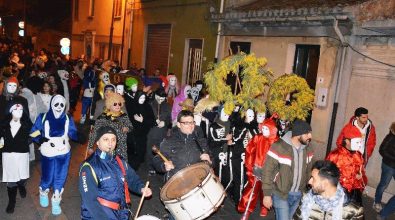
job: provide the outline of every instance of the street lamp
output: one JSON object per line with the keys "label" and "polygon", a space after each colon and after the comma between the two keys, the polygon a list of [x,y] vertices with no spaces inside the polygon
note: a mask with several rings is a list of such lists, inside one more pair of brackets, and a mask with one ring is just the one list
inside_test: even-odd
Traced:
{"label": "street lamp", "polygon": [[60,41],[61,48],[61,52],[63,55],[67,55],[70,54],[70,39],[68,38],[62,38]]}

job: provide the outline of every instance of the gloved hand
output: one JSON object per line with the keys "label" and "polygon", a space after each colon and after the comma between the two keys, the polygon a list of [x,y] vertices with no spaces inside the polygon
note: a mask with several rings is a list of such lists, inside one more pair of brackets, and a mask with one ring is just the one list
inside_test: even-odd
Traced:
{"label": "gloved hand", "polygon": [[254,166],[253,169],[253,175],[259,180],[263,179],[262,178],[262,176],[263,168],[262,167]]}
{"label": "gloved hand", "polygon": [[164,121],[160,121],[158,124],[158,128],[161,128],[165,126],[165,125]]}
{"label": "gloved hand", "polygon": [[41,137],[39,140],[39,144],[42,145],[44,143],[49,141],[49,139],[45,137]]}

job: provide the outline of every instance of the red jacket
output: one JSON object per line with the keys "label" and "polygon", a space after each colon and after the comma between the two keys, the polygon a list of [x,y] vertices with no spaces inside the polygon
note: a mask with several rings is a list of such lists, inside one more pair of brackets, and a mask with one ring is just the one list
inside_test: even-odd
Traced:
{"label": "red jacket", "polygon": [[[359,189],[363,191],[367,183],[367,179],[364,165],[364,161],[360,152],[358,151],[353,152],[340,145],[338,145],[337,149],[333,150],[327,157],[326,160],[330,160],[336,164],[340,171],[340,183],[349,193],[353,189]],[[362,173],[362,178],[357,180],[357,174]]]}
{"label": "red jacket", "polygon": [[[370,124],[367,130],[365,138],[365,149],[363,157],[365,161],[365,163],[366,165],[368,161],[372,154],[376,144],[376,136],[375,127],[371,121],[369,119]],[[353,123],[356,118],[354,117],[352,117],[349,122],[349,123],[344,126],[337,139],[336,144],[336,145],[341,147],[344,136],[344,130],[349,128],[347,127],[350,126],[354,126]]]}

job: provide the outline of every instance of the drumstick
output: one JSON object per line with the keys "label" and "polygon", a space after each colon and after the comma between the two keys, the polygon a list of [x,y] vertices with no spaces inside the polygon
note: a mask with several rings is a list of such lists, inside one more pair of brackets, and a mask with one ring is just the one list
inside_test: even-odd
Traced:
{"label": "drumstick", "polygon": [[153,152],[159,155],[164,162],[168,162],[169,161],[160,151],[155,145],[153,145],[152,150]]}
{"label": "drumstick", "polygon": [[141,207],[145,197],[145,192],[147,188],[148,190],[149,181],[147,181],[145,186],[144,189],[142,196],[140,200],[140,202],[134,218],[134,220],[136,220],[140,211]]}

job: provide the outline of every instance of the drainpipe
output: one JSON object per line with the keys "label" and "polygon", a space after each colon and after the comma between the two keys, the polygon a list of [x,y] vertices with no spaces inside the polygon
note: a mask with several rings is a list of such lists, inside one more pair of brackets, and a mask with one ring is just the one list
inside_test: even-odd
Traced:
{"label": "drainpipe", "polygon": [[[216,46],[215,54],[214,63],[217,63],[218,62],[219,46],[221,34],[222,28],[222,24],[223,23],[219,22],[218,25],[217,33]],[[224,0],[221,0],[220,9],[220,14],[224,13],[223,12],[224,4]]]}
{"label": "drainpipe", "polygon": [[130,66],[131,58],[132,60],[131,52],[133,33],[134,24],[133,26],[134,18],[134,13],[136,0],[132,0],[131,5],[130,26],[129,24],[128,44],[127,61],[127,68],[131,67]]}
{"label": "drainpipe", "polygon": [[335,32],[339,38],[341,42],[341,50],[340,67],[337,73],[336,87],[335,90],[335,98],[332,112],[331,121],[328,139],[327,144],[326,157],[330,152],[333,139],[333,136],[336,118],[337,114],[339,98],[339,92],[341,84],[341,79],[342,79],[341,75],[343,71],[344,67],[344,62],[345,58],[346,48],[348,45],[345,39],[338,26],[338,19],[347,19],[347,16],[342,16],[344,17],[336,18],[334,19],[334,23],[333,27]]}

